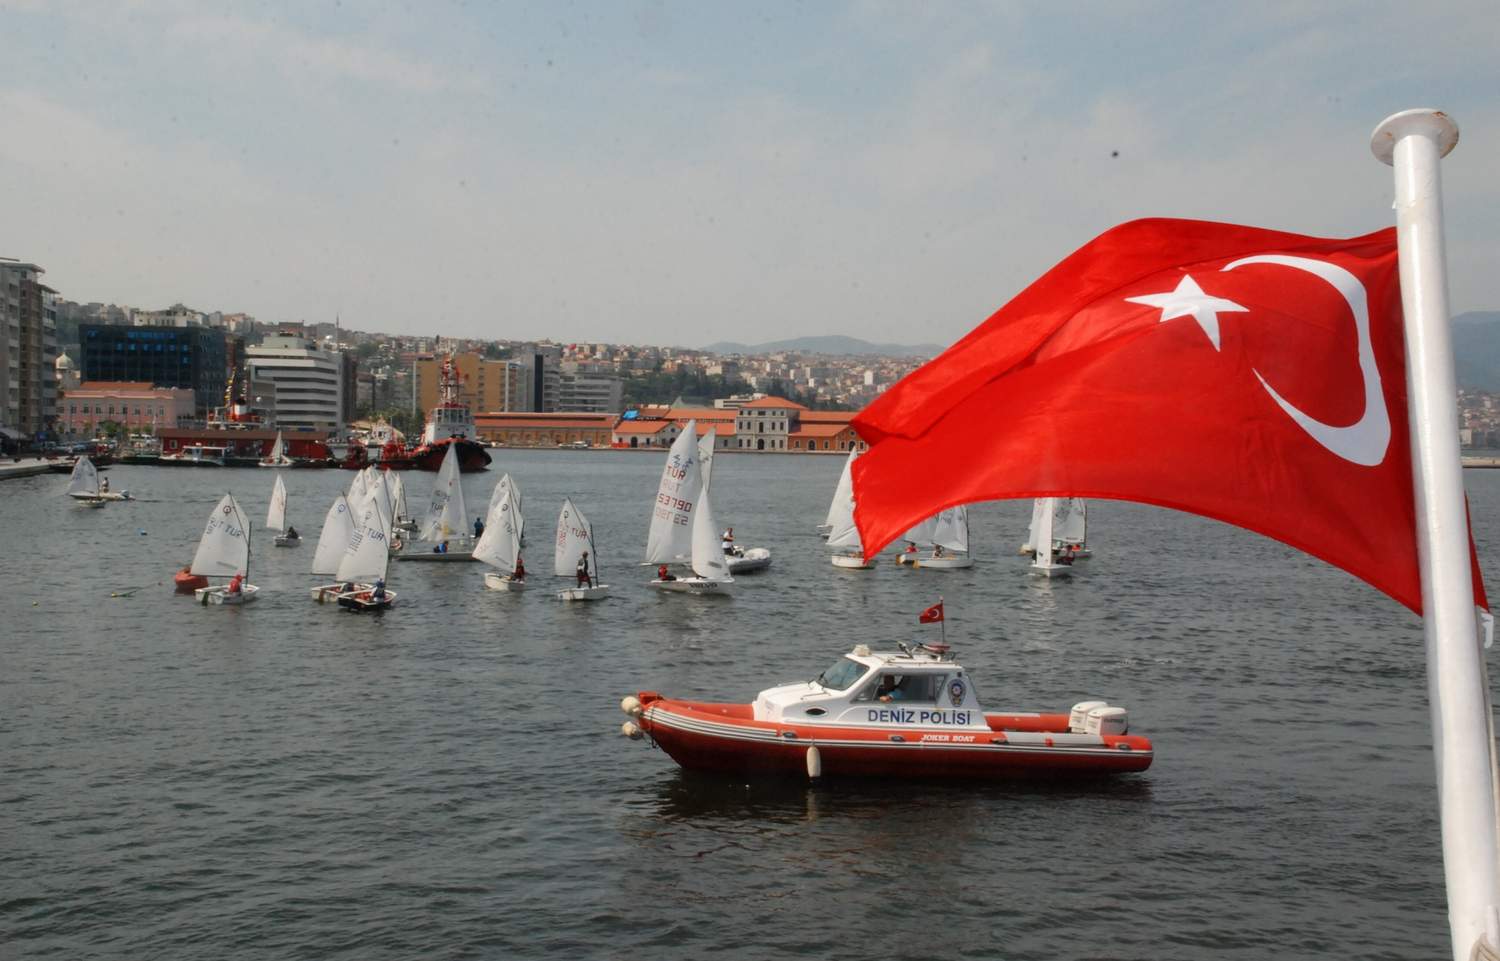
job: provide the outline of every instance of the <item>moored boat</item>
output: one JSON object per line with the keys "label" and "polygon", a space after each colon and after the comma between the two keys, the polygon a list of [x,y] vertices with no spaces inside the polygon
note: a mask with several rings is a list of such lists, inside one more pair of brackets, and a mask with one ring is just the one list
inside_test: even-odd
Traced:
{"label": "moored boat", "polygon": [[450,449],[456,452],[458,467],[463,473],[485,470],[492,461],[478,437],[470,407],[459,399],[459,377],[450,357],[443,361],[439,383],[440,401],[429,413],[420,444],[404,456],[416,469],[438,472],[443,466]]}
{"label": "moored boat", "polygon": [[1068,775],[1109,775],[1146,770],[1154,759],[1150,740],[1128,733],[1128,711],[1099,700],[1081,701],[1069,712],[985,711],[980,705],[972,680],[944,645],[901,646],[895,652],[874,652],[860,644],[813,680],[765,689],[749,704],[688,701],[645,690],[621,702],[630,719],[621,730],[632,738],[648,737],[684,768],[744,774],[823,776],[942,777],[978,779]]}

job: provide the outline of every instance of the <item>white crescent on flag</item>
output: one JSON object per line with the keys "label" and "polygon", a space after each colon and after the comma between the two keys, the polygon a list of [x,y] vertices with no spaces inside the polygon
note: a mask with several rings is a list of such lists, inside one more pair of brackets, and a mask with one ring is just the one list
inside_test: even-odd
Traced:
{"label": "white crescent on flag", "polygon": [[1364,412],[1354,424],[1342,427],[1326,424],[1311,417],[1284,399],[1266,380],[1258,370],[1253,370],[1263,387],[1283,410],[1315,441],[1338,457],[1355,464],[1369,467],[1381,464],[1389,447],[1391,427],[1371,338],[1367,293],[1360,280],[1344,268],[1323,260],[1276,254],[1264,254],[1236,260],[1221,268],[1225,272],[1250,264],[1274,264],[1307,272],[1325,281],[1342,295],[1349,307],[1356,326],[1358,358],[1364,389]]}

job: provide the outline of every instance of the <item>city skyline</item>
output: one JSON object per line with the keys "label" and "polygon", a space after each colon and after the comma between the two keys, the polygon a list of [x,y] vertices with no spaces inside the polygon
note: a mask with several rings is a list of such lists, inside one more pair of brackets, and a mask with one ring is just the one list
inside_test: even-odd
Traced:
{"label": "city skyline", "polygon": [[267,323],[333,321],[403,336],[436,329],[454,337],[704,345],[719,341],[758,343],[811,332],[899,343],[951,343],[1067,253],[1110,225],[1139,216],[1190,216],[1344,237],[1390,225],[1390,170],[1368,156],[1368,130],[1392,110],[1426,104],[1450,110],[1463,128],[1463,142],[1445,164],[1454,313],[1500,306],[1492,226],[1500,201],[1487,161],[1500,149],[1500,109],[1488,98],[1500,76],[1488,53],[1493,14],[1484,4],[1444,4],[1434,14],[1357,4],[1213,10],[1172,3],[1061,16],[1040,7],[768,6],[749,12],[668,4],[558,10],[269,6],[252,13],[170,0],[52,5],[0,0],[8,25],[0,49],[10,68],[0,86],[0,175],[12,185],[0,253],[40,264],[67,299],[247,312]]}

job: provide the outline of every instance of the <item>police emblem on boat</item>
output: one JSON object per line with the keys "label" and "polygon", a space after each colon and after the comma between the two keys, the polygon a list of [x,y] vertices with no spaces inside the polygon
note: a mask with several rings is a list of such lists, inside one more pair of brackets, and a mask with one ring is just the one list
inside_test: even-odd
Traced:
{"label": "police emblem on boat", "polygon": [[950,683],[948,687],[948,691],[953,707],[959,707],[963,701],[965,692],[965,685],[961,678],[954,678]]}

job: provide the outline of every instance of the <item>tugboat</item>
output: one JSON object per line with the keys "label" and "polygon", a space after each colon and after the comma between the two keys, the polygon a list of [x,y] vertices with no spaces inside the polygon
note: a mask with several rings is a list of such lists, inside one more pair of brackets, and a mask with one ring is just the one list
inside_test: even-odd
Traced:
{"label": "tugboat", "polygon": [[621,707],[629,717],[621,731],[632,739],[648,738],[685,768],[738,774],[992,779],[1044,775],[1106,775],[1147,770],[1153,759],[1151,741],[1128,733],[1127,710],[1097,700],[1079,702],[1069,713],[987,712],[981,709],[971,677],[949,654],[948,644],[899,645],[896,652],[875,652],[860,644],[813,680],[765,689],[749,704],[694,702],[645,691],[623,699]]}
{"label": "tugboat", "polygon": [[[457,445],[459,468],[461,472],[473,472],[485,470],[492,461],[484,447],[475,440],[477,434],[470,408],[459,399],[460,380],[450,357],[442,362],[440,382],[440,401],[429,413],[421,444],[409,453],[410,458],[417,469],[434,472],[441,468],[448,446]],[[382,462],[386,455],[382,451]]]}

